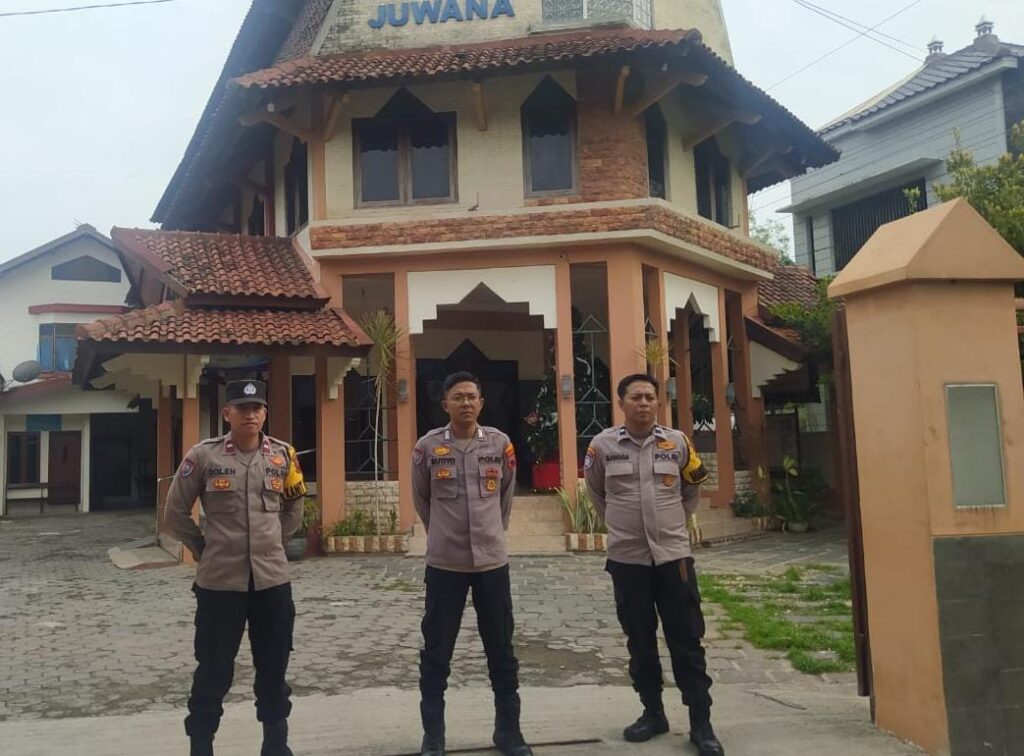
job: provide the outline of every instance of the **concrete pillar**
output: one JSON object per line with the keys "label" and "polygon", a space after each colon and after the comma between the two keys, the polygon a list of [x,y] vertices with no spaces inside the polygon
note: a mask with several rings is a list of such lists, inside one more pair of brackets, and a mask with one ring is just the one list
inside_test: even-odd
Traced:
{"label": "concrete pillar", "polygon": [[7,512],[6,495],[6,490],[7,480],[6,475],[7,461],[6,459],[7,453],[6,418],[4,414],[0,414],[0,449],[2,449],[2,453],[0,453],[0,516],[6,516]]}
{"label": "concrete pillar", "polygon": [[618,404],[616,391],[618,382],[627,375],[646,372],[646,362],[644,358],[644,322],[643,273],[639,257],[630,248],[616,248],[611,250],[607,264],[610,360],[613,424],[618,425],[624,423],[624,416]]}
{"label": "concrete pillar", "polygon": [[[182,456],[187,455],[189,449],[201,440],[200,427],[200,399],[197,395],[182,397]],[[183,553],[183,561],[188,564],[193,564],[194,560],[190,552],[184,548]],[[194,506],[192,510],[193,520],[198,524],[200,515],[198,506]]]}
{"label": "concrete pillar", "polygon": [[[318,498],[321,508],[322,533],[326,533],[333,524],[345,517],[345,484],[344,383],[340,376],[331,376],[328,372],[328,358],[319,355],[315,362],[317,453]],[[336,398],[331,397],[333,392]]]}
{"label": "concrete pillar", "polygon": [[[665,295],[664,278],[659,268],[644,267],[643,271],[647,284],[647,306],[646,319],[650,321],[656,333],[656,339],[666,353],[668,349],[668,336],[665,332]],[[667,393],[668,364],[666,359],[659,363],[648,366],[653,376],[660,383],[659,396],[659,406],[657,418],[657,422],[668,427],[671,423],[671,408]]]}
{"label": "concrete pillar", "polygon": [[[745,311],[756,312],[756,291],[752,289],[744,294],[729,292],[726,296],[726,318],[733,347],[737,424],[740,430],[741,455],[750,469],[756,473],[758,466],[767,473],[768,467],[768,455],[764,437],[765,421],[763,400],[759,397],[754,398],[751,373],[751,353],[744,320]],[[767,495],[767,490],[759,492]]]}
{"label": "concrete pillar", "polygon": [[677,404],[676,427],[689,437],[693,435],[692,386],[691,359],[689,324],[689,309],[676,309],[675,326],[672,339],[673,345],[673,358],[676,363],[676,386]]}
{"label": "concrete pillar", "polygon": [[90,510],[91,464],[91,415],[86,414],[82,416],[80,451],[80,511],[87,514]]}
{"label": "concrete pillar", "polygon": [[[573,337],[571,286],[571,269],[568,260],[559,260],[556,265],[556,295],[557,317],[556,340],[556,383],[558,418],[559,455],[561,470],[561,485],[568,494],[571,500],[575,501],[578,476],[578,456],[575,408]],[[563,376],[569,376],[574,386],[567,396],[563,396],[561,383]]]}
{"label": "concrete pillar", "polygon": [[268,389],[268,422],[270,435],[282,440],[291,441],[292,430],[291,383],[290,358],[286,355],[275,355],[270,359]]}
{"label": "concrete pillar", "polygon": [[161,383],[158,397],[156,401],[157,441],[156,466],[157,483],[156,488],[156,512],[157,534],[162,530],[165,500],[171,483],[170,478],[175,471],[173,421],[173,407],[174,401],[170,396],[170,387]]}
{"label": "concrete pillar", "polygon": [[397,458],[395,463],[399,484],[399,528],[406,531],[416,521],[412,495],[411,464],[413,447],[418,437],[416,419],[416,388],[415,357],[409,329],[410,323],[408,273],[404,271],[396,271],[394,277],[395,319],[402,333],[396,344],[395,372],[398,397],[396,411],[397,441]]}
{"label": "concrete pillar", "polygon": [[726,313],[725,290],[719,288],[720,339],[710,343],[710,353],[714,400],[715,428],[715,442],[718,470],[718,490],[710,493],[712,507],[728,506],[733,497],[735,484],[734,477],[733,441],[731,425],[731,411],[726,396],[727,387],[729,382],[729,355],[728,351],[729,333]]}

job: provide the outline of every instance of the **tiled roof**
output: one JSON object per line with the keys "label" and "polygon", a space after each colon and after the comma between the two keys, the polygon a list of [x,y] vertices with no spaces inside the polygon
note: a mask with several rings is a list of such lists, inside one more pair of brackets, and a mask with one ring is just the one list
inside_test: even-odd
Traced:
{"label": "tiled roof", "polygon": [[188,295],[199,295],[293,298],[316,300],[322,298],[300,252],[291,238],[245,236],[241,235],[115,228],[111,235],[116,245],[145,259],[182,286]]}
{"label": "tiled roof", "polygon": [[245,88],[268,88],[420,77],[433,77],[467,72],[524,68],[537,63],[567,62],[658,47],[676,46],[686,41],[700,44],[700,33],[690,30],[663,30],[607,29],[525,37],[502,40],[401,50],[356,53],[304,58],[285,62],[235,78],[232,83]]}
{"label": "tiled roof", "polygon": [[277,310],[204,309],[187,307],[180,301],[167,302],[78,326],[75,333],[80,340],[126,344],[194,344],[254,346],[292,346],[315,345],[339,347],[369,346],[370,342],[361,329],[343,311],[330,309],[313,311]]}
{"label": "tiled roof", "polygon": [[989,48],[975,44],[952,53],[935,57],[905,79],[822,127],[818,133],[825,135],[843,126],[863,119],[915,96],[980,69],[1002,58],[1024,58],[1024,45],[1001,44],[997,47]]}
{"label": "tiled roof", "polygon": [[307,0],[275,60],[275,64],[310,54],[313,43],[333,0]]}
{"label": "tiled roof", "polygon": [[[768,281],[759,281],[758,286],[758,298],[760,306],[767,309],[773,306],[789,302],[797,302],[809,307],[815,305],[818,300],[817,289],[818,281],[810,269],[804,266],[787,264],[778,264],[773,272],[774,278]],[[785,330],[773,325],[774,330]]]}

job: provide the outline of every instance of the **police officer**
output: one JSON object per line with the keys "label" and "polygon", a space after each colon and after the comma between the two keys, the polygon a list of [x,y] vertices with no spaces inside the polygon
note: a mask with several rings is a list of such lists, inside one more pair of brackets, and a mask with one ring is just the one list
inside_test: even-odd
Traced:
{"label": "police officer", "polygon": [[644,708],[638,720],[623,731],[625,740],[638,743],[670,730],[662,702],[663,681],[656,634],[659,615],[672,662],[674,676],[690,718],[690,740],[697,746],[700,756],[721,756],[725,753],[714,732],[710,720],[712,682],[707,673],[702,640],[705,628],[687,529],[688,517],[696,510],[698,486],[708,475],[685,434],[656,424],[658,383],[647,374],[633,374],[621,379],[616,390],[626,420],[623,426],[607,429],[592,440],[584,461],[586,486],[595,505],[607,524],[608,536],[606,569],[612,577],[618,618],[625,632],[630,656],[629,671]]}
{"label": "police officer", "polygon": [[[167,529],[182,541],[198,562],[193,590],[196,596],[195,654],[198,664],[194,674],[185,727],[191,743],[191,756],[209,756],[222,713],[222,702],[232,683],[234,663],[246,622],[256,671],[254,687],[258,720],[264,724],[261,756],[292,756],[287,742],[290,689],[285,680],[291,646],[295,611],[283,544],[300,526],[306,489],[293,447],[261,433],[267,415],[265,383],[254,380],[228,382],[223,418],[231,426],[228,435],[204,441],[190,449],[176,472],[164,506]],[[190,517],[195,499],[201,500],[206,528],[200,529]]]}
{"label": "police officer", "polygon": [[496,708],[493,742],[505,756],[532,756],[532,751],[521,734],[518,686],[518,661],[513,651],[513,616],[505,531],[508,526],[515,485],[515,451],[507,435],[497,429],[476,424],[484,403],[480,380],[469,372],[457,372],[444,379],[442,406],[451,420],[447,426],[433,430],[418,440],[413,453],[412,475],[414,504],[427,532],[425,613],[421,625],[424,640],[420,664],[421,716],[424,732],[421,750],[422,756],[442,756],[445,752],[444,694],[450,672],[450,663],[468,594],[470,590],[486,657]]}

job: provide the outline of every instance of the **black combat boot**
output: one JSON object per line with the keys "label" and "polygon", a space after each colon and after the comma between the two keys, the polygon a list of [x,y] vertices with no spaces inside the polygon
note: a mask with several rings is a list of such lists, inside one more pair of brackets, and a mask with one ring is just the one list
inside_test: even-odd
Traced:
{"label": "black combat boot", "polygon": [[190,756],[214,756],[213,743],[213,735],[208,736],[190,736]]}
{"label": "black combat boot", "polygon": [[532,750],[526,743],[520,728],[520,717],[521,705],[518,693],[500,695],[495,697],[495,727],[493,735],[493,743],[504,756],[533,756]]}
{"label": "black combat boot", "polygon": [[710,720],[710,712],[696,712],[690,710],[690,740],[698,749],[699,756],[724,756],[724,749],[714,732]]}
{"label": "black combat boot", "polygon": [[281,719],[276,722],[270,723],[263,723],[263,741],[260,753],[260,756],[294,756],[287,744],[288,736],[288,724],[286,719]]}
{"label": "black combat boot", "polygon": [[423,698],[420,705],[421,717],[424,733],[421,745],[421,756],[445,756],[445,723],[444,719],[445,703],[443,698]]}
{"label": "black combat boot", "polygon": [[644,742],[657,735],[663,734],[669,731],[669,724],[665,715],[662,697],[662,692],[659,688],[640,691],[640,697],[644,710],[640,717],[632,724],[624,729],[623,734],[624,739],[629,742]]}

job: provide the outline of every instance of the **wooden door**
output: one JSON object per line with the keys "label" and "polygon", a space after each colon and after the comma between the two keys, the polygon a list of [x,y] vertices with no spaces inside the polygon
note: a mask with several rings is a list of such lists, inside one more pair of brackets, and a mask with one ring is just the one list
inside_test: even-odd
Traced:
{"label": "wooden door", "polygon": [[76,506],[80,505],[81,459],[81,431],[63,431],[49,433],[49,469],[48,476],[50,504],[72,504]]}

